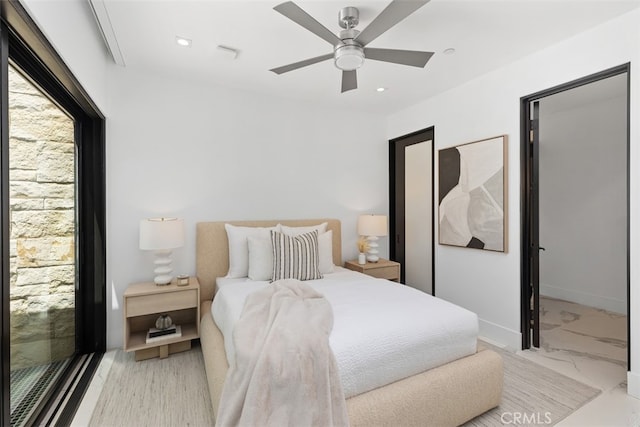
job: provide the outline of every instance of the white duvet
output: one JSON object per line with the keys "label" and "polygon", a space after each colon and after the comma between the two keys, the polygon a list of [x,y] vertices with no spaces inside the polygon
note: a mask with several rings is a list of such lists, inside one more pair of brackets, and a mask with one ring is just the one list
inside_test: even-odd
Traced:
{"label": "white duvet", "polygon": [[[478,333],[478,320],[476,314],[453,304],[406,286],[337,267],[334,273],[326,274],[324,279],[305,282],[324,295],[333,308],[334,324],[330,339],[330,344],[336,358],[345,395],[348,398],[475,353]],[[230,365],[234,363],[235,355],[232,336],[234,325],[239,318],[247,295],[261,287],[268,286],[268,282],[245,279],[219,279],[217,292],[212,307],[213,318],[224,337],[226,355]]]}

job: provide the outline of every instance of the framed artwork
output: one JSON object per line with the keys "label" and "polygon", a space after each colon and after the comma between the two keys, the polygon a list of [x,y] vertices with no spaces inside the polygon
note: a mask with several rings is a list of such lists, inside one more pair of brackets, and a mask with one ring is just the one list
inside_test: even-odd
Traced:
{"label": "framed artwork", "polygon": [[507,198],[507,136],[503,135],[439,150],[439,244],[472,248],[501,252],[507,252]]}

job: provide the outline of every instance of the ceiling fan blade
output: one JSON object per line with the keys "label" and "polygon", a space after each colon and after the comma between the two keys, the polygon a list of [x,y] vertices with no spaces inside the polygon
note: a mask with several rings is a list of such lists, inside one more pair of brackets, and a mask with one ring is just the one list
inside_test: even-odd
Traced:
{"label": "ceiling fan blade", "polygon": [[324,55],[308,59],[276,68],[269,70],[279,75],[280,74],[291,71],[310,65],[329,59],[334,57],[333,53]]}
{"label": "ceiling fan blade", "polygon": [[354,39],[364,47],[392,27],[429,2],[429,0],[394,0]]}
{"label": "ceiling fan blade", "polygon": [[313,18],[293,2],[289,1],[274,7],[275,10],[328,42],[333,46],[342,43],[340,39],[328,29]]}
{"label": "ceiling fan blade", "polygon": [[418,67],[424,67],[434,53],[430,52],[406,50],[371,48],[364,48],[365,58],[375,60],[411,66]]}
{"label": "ceiling fan blade", "polygon": [[342,86],[341,93],[343,93],[350,90],[357,89],[357,77],[356,70],[349,71],[343,71],[342,76]]}

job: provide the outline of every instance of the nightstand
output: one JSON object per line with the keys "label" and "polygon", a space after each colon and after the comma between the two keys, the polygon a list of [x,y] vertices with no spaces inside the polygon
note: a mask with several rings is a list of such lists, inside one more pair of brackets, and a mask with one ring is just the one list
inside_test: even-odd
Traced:
{"label": "nightstand", "polygon": [[358,264],[357,260],[347,261],[345,264],[345,268],[363,273],[373,277],[386,279],[398,282],[400,281],[400,264],[393,261],[383,259],[379,259],[377,263],[368,262],[363,265]]}
{"label": "nightstand", "polygon": [[[197,278],[190,276],[188,285],[178,287],[175,281],[171,285],[159,286],[152,282],[148,282],[131,284],[126,290],[123,297],[124,325],[124,350],[128,352],[135,351],[135,359],[138,361],[156,357],[165,358],[170,354],[191,349],[191,340],[199,338],[200,318],[200,287]],[[181,336],[157,339],[153,342],[146,343],[148,330],[155,326],[156,319],[163,314],[168,314],[176,325],[181,326]]]}

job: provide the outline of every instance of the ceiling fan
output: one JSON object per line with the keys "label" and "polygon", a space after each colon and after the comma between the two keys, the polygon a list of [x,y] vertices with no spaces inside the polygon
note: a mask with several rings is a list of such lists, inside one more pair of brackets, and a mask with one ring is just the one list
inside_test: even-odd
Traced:
{"label": "ceiling fan", "polygon": [[423,68],[434,53],[431,52],[392,49],[370,48],[366,46],[389,29],[426,4],[430,0],[394,0],[361,32],[355,29],[359,21],[359,10],[354,7],[346,7],[340,10],[338,16],[339,25],[343,28],[337,36],[290,0],[273,8],[275,10],[328,42],[334,47],[334,52],[275,68],[270,70],[278,75],[333,58],[335,66],[342,71],[342,93],[357,88],[357,79],[356,70],[363,65],[365,58],[375,60]]}

